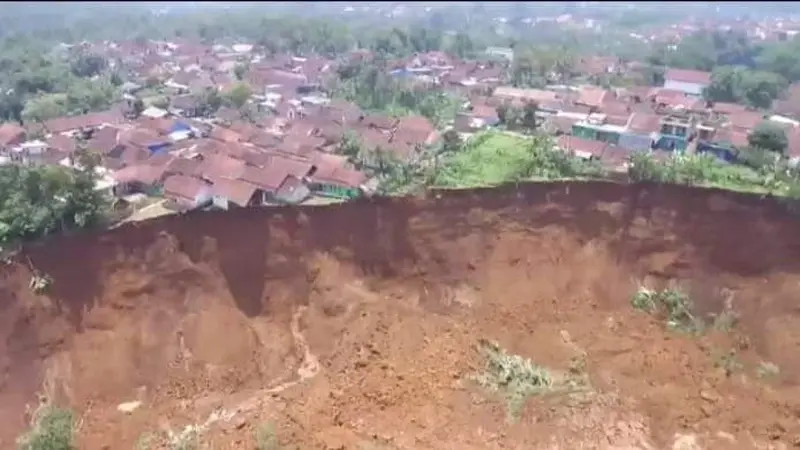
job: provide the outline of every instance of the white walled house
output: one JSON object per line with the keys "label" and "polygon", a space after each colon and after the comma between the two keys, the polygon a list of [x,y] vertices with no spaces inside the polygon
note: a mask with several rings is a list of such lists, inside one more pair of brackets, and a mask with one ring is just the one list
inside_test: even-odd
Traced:
{"label": "white walled house", "polygon": [[704,91],[711,83],[711,73],[693,70],[675,69],[668,69],[665,74],[664,88],[667,89],[679,91],[692,96],[702,96]]}
{"label": "white walled house", "polygon": [[40,161],[42,157],[48,149],[48,144],[39,140],[35,140],[33,141],[26,141],[11,149],[11,159],[14,161],[21,162],[25,164],[34,164]]}

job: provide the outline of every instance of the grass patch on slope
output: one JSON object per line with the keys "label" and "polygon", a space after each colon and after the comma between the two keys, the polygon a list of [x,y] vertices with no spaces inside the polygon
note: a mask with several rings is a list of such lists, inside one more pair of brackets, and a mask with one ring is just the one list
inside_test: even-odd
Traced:
{"label": "grass patch on slope", "polygon": [[32,426],[30,430],[18,440],[19,448],[23,450],[71,450],[75,448],[74,443],[74,418],[73,413],[69,410],[48,406],[36,411]]}
{"label": "grass patch on slope", "polygon": [[518,137],[500,133],[476,134],[467,142],[463,151],[455,155],[448,161],[437,179],[437,184],[450,187],[462,187],[499,184],[506,182],[515,177],[520,166],[529,158],[524,139]]}
{"label": "grass patch on slope", "polygon": [[602,172],[596,163],[587,161],[557,149],[554,142],[549,136],[537,135],[526,137],[495,131],[489,131],[476,134],[466,142],[463,149],[443,160],[441,169],[435,179],[435,185],[440,187],[461,188],[496,185],[508,182],[516,182],[532,180],[543,180],[597,178]]}
{"label": "grass patch on slope", "polygon": [[484,370],[474,376],[473,380],[486,390],[505,399],[507,410],[507,417],[510,422],[518,420],[527,400],[535,396],[554,394],[571,394],[589,389],[588,379],[579,367],[564,373],[551,370],[519,355],[510,354],[496,343],[482,339],[479,344],[479,350],[485,361]]}

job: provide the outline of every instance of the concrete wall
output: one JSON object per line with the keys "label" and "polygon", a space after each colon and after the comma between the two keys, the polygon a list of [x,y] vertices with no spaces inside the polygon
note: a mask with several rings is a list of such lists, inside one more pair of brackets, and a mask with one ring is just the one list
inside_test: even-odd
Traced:
{"label": "concrete wall", "polygon": [[691,95],[701,96],[704,89],[708,86],[703,84],[689,83],[670,80],[666,80],[664,84],[664,88],[674,90],[680,91],[685,93]]}

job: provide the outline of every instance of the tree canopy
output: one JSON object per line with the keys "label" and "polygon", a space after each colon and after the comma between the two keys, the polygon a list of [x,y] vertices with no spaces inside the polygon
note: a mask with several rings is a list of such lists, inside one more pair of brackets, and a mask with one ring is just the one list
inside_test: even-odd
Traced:
{"label": "tree canopy", "polygon": [[0,191],[6,193],[0,200],[0,246],[38,238],[51,233],[97,225],[103,220],[108,200],[95,190],[95,178],[91,167],[84,170],[72,170],[57,166],[30,167],[17,165],[0,166]]}

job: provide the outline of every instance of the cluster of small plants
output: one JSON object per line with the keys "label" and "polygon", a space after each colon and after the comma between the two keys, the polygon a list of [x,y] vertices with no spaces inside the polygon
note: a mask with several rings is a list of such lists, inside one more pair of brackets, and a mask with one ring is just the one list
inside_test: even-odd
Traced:
{"label": "cluster of small plants", "polygon": [[688,295],[678,289],[671,288],[660,290],[651,290],[641,286],[630,301],[635,309],[664,318],[668,328],[677,331],[689,334],[701,333],[705,327],[704,321],[692,313],[692,302]]}
{"label": "cluster of small plants", "polygon": [[571,370],[565,374],[556,373],[519,355],[510,354],[495,342],[482,340],[479,344],[479,350],[485,359],[484,371],[475,376],[474,380],[485,389],[493,393],[500,395],[506,400],[509,420],[514,420],[518,418],[527,400],[534,396],[549,394],[557,394],[572,393],[588,389],[588,379],[576,370]]}
{"label": "cluster of small plants", "polygon": [[51,406],[46,406],[37,410],[33,417],[31,429],[18,440],[18,445],[21,450],[72,450],[75,448],[74,443],[74,417],[70,410],[58,408]]}

